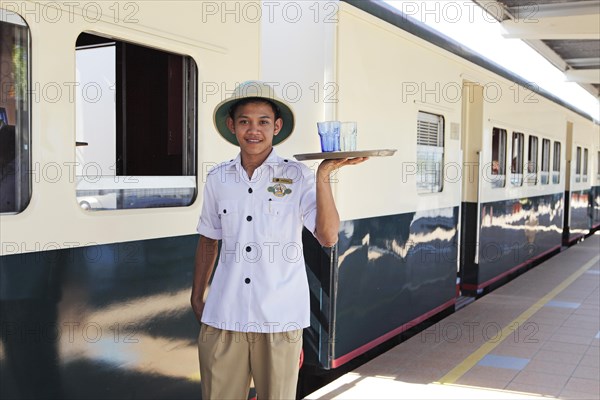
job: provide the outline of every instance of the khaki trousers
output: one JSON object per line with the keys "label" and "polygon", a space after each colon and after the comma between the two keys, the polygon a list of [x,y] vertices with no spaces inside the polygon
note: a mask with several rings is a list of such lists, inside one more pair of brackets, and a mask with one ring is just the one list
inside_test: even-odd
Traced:
{"label": "khaki trousers", "polygon": [[198,344],[203,400],[247,400],[252,377],[254,381],[258,400],[268,400],[295,399],[299,368],[299,361],[302,344],[302,330],[277,333],[262,333],[226,331],[202,324],[198,340]]}

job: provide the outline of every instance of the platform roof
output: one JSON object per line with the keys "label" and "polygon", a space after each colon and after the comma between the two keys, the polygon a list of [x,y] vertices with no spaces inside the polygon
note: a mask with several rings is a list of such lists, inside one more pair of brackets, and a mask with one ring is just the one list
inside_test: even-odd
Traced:
{"label": "platform roof", "polygon": [[560,70],[565,72],[565,76],[568,81],[575,82],[600,99],[600,0],[541,0],[529,1],[507,0],[473,0],[503,25],[506,31],[505,37],[521,39],[543,56]]}

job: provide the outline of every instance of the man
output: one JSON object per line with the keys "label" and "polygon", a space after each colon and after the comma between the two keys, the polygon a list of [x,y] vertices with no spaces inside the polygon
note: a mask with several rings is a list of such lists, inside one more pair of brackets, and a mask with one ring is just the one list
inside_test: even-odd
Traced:
{"label": "man", "polygon": [[[323,246],[332,247],[337,241],[340,220],[333,198],[329,181],[330,172],[341,166],[360,163],[366,158],[327,160],[319,165],[316,175],[303,164],[278,157],[272,147],[289,137],[294,127],[294,115],[288,104],[275,96],[272,88],[262,82],[250,81],[238,86],[230,99],[221,102],[215,109],[214,122],[218,131],[227,141],[240,147],[240,152],[236,159],[222,164],[209,172],[205,186],[202,213],[197,227],[201,237],[197,248],[191,304],[202,329],[198,338],[203,399],[246,399],[252,376],[259,399],[295,399],[303,328],[310,325],[309,292],[303,256],[301,235],[303,226],[310,230]],[[220,259],[205,303],[205,294],[217,255],[218,240],[222,240]]]}

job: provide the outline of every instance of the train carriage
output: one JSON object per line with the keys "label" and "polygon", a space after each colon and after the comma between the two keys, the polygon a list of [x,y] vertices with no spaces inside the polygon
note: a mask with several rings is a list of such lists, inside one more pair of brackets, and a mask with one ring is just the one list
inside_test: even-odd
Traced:
{"label": "train carriage", "polygon": [[1,348],[0,353],[0,398],[196,398],[200,392],[196,344],[197,325],[188,303],[197,237],[194,233],[202,202],[203,177],[211,166],[236,154],[213,131],[212,110],[237,80],[260,75],[260,26],[247,20],[223,24],[219,18],[208,18],[208,2],[0,2],[2,38],[2,108],[7,114],[2,129],[2,193],[0,283]]}
{"label": "train carriage", "polygon": [[[343,221],[337,249],[314,274],[321,282],[320,290],[313,292],[321,302],[311,330],[313,347],[318,353],[321,367],[335,368],[436,313],[453,306],[459,299],[456,294],[475,296],[540,258],[560,250],[565,222],[565,194],[569,140],[567,128],[576,127],[583,142],[593,140],[598,125],[578,113],[556,103],[557,99],[484,59],[479,58],[383,5],[370,2],[353,2],[341,6],[335,40],[335,77],[339,88],[338,119],[354,117],[361,122],[361,146],[368,148],[394,147],[400,149],[396,158],[367,165],[358,171],[343,171],[336,186],[337,200]],[[363,202],[355,202],[363,192],[373,194]]]}
{"label": "train carriage", "polygon": [[[590,175],[592,183],[591,188],[592,192],[591,196],[592,200],[588,200],[588,204],[590,208],[592,232],[600,228],[600,131],[592,138],[594,143],[593,148],[596,149],[591,151],[591,159],[590,168],[591,168]],[[598,130],[597,125],[594,129]]]}
{"label": "train carriage", "polygon": [[[319,316],[325,317],[313,324],[311,331],[320,333],[318,343],[320,367],[335,368],[427,318],[453,306],[455,301],[460,197],[460,179],[443,181],[441,165],[460,166],[459,128],[461,116],[460,104],[441,98],[435,84],[455,82],[459,74],[458,68],[448,68],[433,75],[438,56],[433,45],[414,39],[409,34],[349,5],[341,4],[335,40],[335,82],[339,88],[336,118],[341,120],[356,119],[359,127],[359,147],[364,149],[397,148],[399,153],[388,159],[375,159],[354,171],[341,171],[336,186],[337,203],[342,220],[339,242],[331,259],[315,272],[316,276],[328,276],[315,296],[320,301]],[[420,91],[426,86],[433,91],[431,98],[422,99]]]}
{"label": "train carriage", "polygon": [[358,149],[397,148],[395,157],[377,158],[334,176],[333,188],[342,222],[336,247],[322,249],[308,231],[302,235],[311,297],[311,327],[305,330],[305,374],[336,368],[440,312],[451,311],[464,295],[476,296],[536,260],[578,240],[600,225],[600,133],[597,123],[549,95],[382,4],[368,1],[263,3],[198,1],[74,2],[0,2],[1,60],[0,137],[1,141],[0,288],[0,398],[48,398],[197,398],[200,394],[196,346],[197,325],[188,302],[205,174],[220,162],[235,157],[237,150],[213,132],[212,110],[241,80],[260,79],[271,83],[280,96],[291,102],[298,117],[295,134],[276,149],[281,156],[315,152],[319,145],[314,123],[330,119],[358,121]]}
{"label": "train carriage", "polygon": [[569,123],[567,130],[567,147],[565,199],[568,212],[565,216],[563,235],[563,241],[565,245],[569,245],[583,238],[591,230],[595,229],[599,226],[598,203],[598,170],[594,171],[595,166],[597,170],[597,161],[600,156],[597,150],[600,133],[597,125],[592,125],[583,121],[578,124]]}

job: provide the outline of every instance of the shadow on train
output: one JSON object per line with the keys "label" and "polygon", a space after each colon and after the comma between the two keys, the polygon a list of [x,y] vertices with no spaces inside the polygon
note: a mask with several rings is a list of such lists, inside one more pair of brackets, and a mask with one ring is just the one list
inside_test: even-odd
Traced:
{"label": "shadow on train", "polygon": [[[200,395],[200,386],[197,374],[196,337],[198,325],[189,306],[189,294],[196,235],[182,238],[156,240],[31,253],[2,257],[0,264],[0,314],[2,318],[0,329],[0,399],[17,399],[146,398],[150,399],[181,398],[197,399]],[[165,254],[170,254],[166,263]],[[180,254],[175,260],[173,254]]]}

